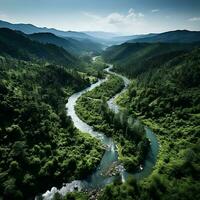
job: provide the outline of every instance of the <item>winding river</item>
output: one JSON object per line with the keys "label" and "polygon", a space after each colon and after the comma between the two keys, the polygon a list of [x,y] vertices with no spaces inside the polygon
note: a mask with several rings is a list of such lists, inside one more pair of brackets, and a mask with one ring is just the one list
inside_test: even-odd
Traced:
{"label": "winding river", "polygon": [[[79,97],[88,91],[92,90],[96,87],[100,85],[107,80],[107,78],[99,80],[89,87],[81,91],[74,94],[68,99],[68,103],[66,105],[67,115],[70,116],[74,124],[74,126],[82,132],[85,132],[98,139],[107,147],[100,163],[100,164],[94,173],[93,173],[87,178],[83,180],[75,180],[70,183],[64,184],[62,188],[58,189],[55,186],[42,195],[45,200],[49,200],[53,198],[54,194],[57,192],[63,195],[69,192],[76,190],[80,191],[83,190],[89,190],[101,188],[110,183],[114,180],[120,176],[123,182],[128,178],[126,177],[132,176],[139,180],[144,178],[148,176],[152,171],[153,166],[155,165],[156,159],[158,152],[159,146],[157,140],[155,136],[150,129],[146,127],[146,135],[149,139],[151,143],[150,146],[150,150],[145,160],[144,164],[141,168],[141,170],[135,173],[127,173],[122,165],[118,164],[118,155],[117,148],[112,138],[107,137],[104,133],[95,131],[93,128],[84,122],[76,115],[75,108],[76,102]],[[119,112],[119,108],[114,101],[116,97],[122,94],[127,88],[130,82],[127,78],[123,76],[111,71],[112,65],[108,65],[110,66],[104,70],[110,74],[118,76],[122,78],[124,82],[124,86],[125,86],[123,90],[108,101],[109,108],[113,110],[115,113]],[[108,172],[110,169],[112,165],[117,169],[119,173],[110,175]]]}

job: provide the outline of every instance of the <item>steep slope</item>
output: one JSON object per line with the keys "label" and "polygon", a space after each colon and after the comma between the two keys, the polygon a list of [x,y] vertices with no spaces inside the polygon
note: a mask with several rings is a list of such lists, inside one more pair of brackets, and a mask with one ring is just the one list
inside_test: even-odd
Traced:
{"label": "steep slope", "polygon": [[[164,90],[166,90],[166,94],[164,95],[167,95],[167,91],[168,89],[170,93],[171,92],[175,89],[178,93],[180,92],[187,91],[191,90],[189,95],[195,95],[191,93],[192,89],[195,88],[199,91],[200,81],[200,48],[198,48],[194,49],[194,50],[172,58],[167,62],[157,66],[157,68],[150,68],[143,73],[137,77],[139,81],[139,85],[146,86],[154,88],[161,88],[165,89],[160,93],[164,94]],[[184,103],[186,105],[182,105],[180,106],[195,105],[191,103],[194,100],[190,99],[192,100]],[[199,98],[198,95],[194,98]],[[178,106],[176,105],[174,104],[174,106]],[[162,82],[159,81],[162,80]],[[167,87],[166,85],[167,82]],[[178,94],[173,94],[176,95]]]}
{"label": "steep slope", "polygon": [[126,43],[117,46],[113,46],[107,49],[103,54],[104,59],[108,62],[111,62],[115,64],[115,69],[120,72],[126,73],[126,69],[128,69],[127,74],[129,76],[136,76],[141,73],[149,69],[149,68],[158,66],[168,61],[174,57],[178,55],[180,55],[195,48],[200,46],[200,43],[189,44],[171,43]]}
{"label": "steep slope", "polygon": [[100,53],[102,50],[102,45],[98,43],[96,43],[88,39],[78,40],[72,39],[74,38],[70,38],[64,37],[66,38],[59,37],[51,33],[35,33],[27,36],[34,41],[38,41],[45,44],[49,44],[47,43],[58,45],[56,46],[62,47],[69,52],[76,55],[79,55],[87,53]]}
{"label": "steep slope", "polygon": [[170,43],[188,43],[200,41],[200,31],[195,31],[181,30],[177,30],[175,31],[165,32],[154,36],[152,37],[147,37],[136,39],[134,39],[127,42],[134,43],[138,42],[142,43],[146,42],[151,43],[161,42]]}
{"label": "steep slope", "polygon": [[49,62],[54,63],[66,65],[72,65],[76,64],[78,60],[64,49],[60,47],[58,47],[52,44],[44,44],[37,42],[33,41],[29,39],[21,33],[5,28],[0,28],[0,54],[6,55],[4,54],[6,54],[11,56],[15,58],[26,60],[33,60],[37,59],[41,60],[45,60]]}

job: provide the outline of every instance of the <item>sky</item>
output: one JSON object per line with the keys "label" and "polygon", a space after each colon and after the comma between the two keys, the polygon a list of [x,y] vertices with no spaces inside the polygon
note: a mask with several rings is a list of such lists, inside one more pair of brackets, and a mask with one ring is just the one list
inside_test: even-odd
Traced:
{"label": "sky", "polygon": [[181,29],[196,30],[200,31],[200,0],[0,0],[0,19],[6,21],[13,23],[28,23],[43,27],[55,28],[63,30],[86,31],[97,31],[114,32],[126,35],[134,34],[155,33]]}

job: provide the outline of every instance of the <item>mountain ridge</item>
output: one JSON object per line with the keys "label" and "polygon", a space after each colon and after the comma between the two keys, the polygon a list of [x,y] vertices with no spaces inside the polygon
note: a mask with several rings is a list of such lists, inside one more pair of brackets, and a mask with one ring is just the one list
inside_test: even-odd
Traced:
{"label": "mountain ridge", "polygon": [[123,43],[123,44],[110,47],[105,51],[102,54],[106,62],[110,62],[113,63],[118,70],[119,72],[123,73],[125,68],[129,67],[129,74],[125,75],[136,76],[145,71],[149,68],[151,67],[155,67],[159,65],[164,62],[168,62],[167,61],[175,56],[188,52],[196,48],[200,47],[200,43],[182,43],[184,44],[178,43]]}
{"label": "mountain ridge", "polygon": [[170,31],[161,33],[154,36],[150,37],[139,38],[127,41],[127,42],[132,43],[140,42],[141,43],[147,42],[148,43],[162,42],[169,43],[188,43],[200,41],[200,31],[181,30],[173,30],[175,31]]}
{"label": "mountain ridge", "polygon": [[66,65],[73,65],[77,63],[78,59],[67,51],[61,47],[59,47],[53,44],[44,44],[34,41],[30,40],[24,33],[20,33],[19,31],[15,31],[7,28],[0,28],[0,53],[4,55],[5,54],[15,58],[29,61],[30,60],[34,60],[36,59],[41,60],[45,60],[54,63]]}
{"label": "mountain ridge", "polygon": [[82,32],[70,31],[64,31],[53,28],[42,27],[38,27],[32,24],[27,24],[21,23],[15,24],[1,20],[0,21],[0,28],[8,28],[14,30],[18,30],[23,32],[27,34],[37,33],[42,32],[49,32],[62,37],[68,37],[77,38],[82,39],[80,38],[89,39],[94,39],[92,40],[96,39]]}
{"label": "mountain ridge", "polygon": [[101,53],[103,46],[100,44],[92,41],[88,39],[77,40],[73,38],[65,37],[59,37],[56,35],[52,33],[47,32],[43,32],[41,33],[37,33],[29,34],[28,37],[32,40],[40,42],[45,44],[49,43],[54,44],[60,47],[62,47],[69,52],[75,55],[81,55],[87,53]]}

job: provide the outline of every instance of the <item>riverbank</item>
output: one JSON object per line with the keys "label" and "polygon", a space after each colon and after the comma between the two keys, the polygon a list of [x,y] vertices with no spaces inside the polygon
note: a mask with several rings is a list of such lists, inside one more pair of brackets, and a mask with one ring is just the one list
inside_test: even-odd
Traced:
{"label": "riverbank", "polygon": [[[139,171],[142,169],[144,158],[145,158],[149,148],[149,142],[146,138],[145,130],[140,123],[132,119],[132,123],[130,123],[130,118],[125,112],[116,110],[117,106],[114,102],[113,94],[115,97],[125,90],[128,85],[128,81],[125,77],[122,79],[121,75],[117,75],[113,72],[111,72],[111,77],[104,83],[98,87],[91,91],[86,93],[78,99],[76,107],[76,112],[81,119],[88,124],[94,127],[95,130],[104,132],[107,136],[111,136],[115,141],[117,145],[120,150],[118,153],[119,164],[121,161],[129,172]],[[121,82],[115,80],[123,80],[123,84],[125,87],[123,86],[123,90],[119,90]],[[140,151],[137,146],[140,143]],[[110,73],[109,68],[105,70]],[[110,88],[113,88],[111,93]],[[98,98],[98,104],[96,103]],[[115,93],[112,91],[116,91]],[[109,104],[106,103],[109,102]]]}

